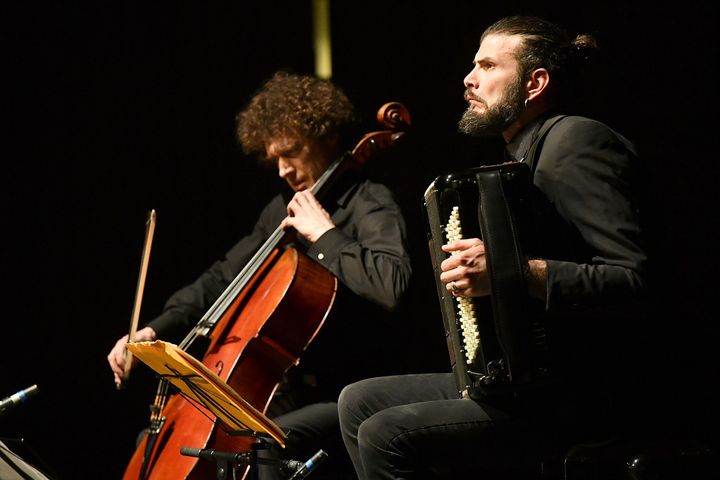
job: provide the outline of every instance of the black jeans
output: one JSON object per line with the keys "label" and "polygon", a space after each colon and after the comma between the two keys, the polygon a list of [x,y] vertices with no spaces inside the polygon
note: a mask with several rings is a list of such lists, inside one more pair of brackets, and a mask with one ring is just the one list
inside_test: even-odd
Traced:
{"label": "black jeans", "polygon": [[493,405],[459,398],[452,374],[423,374],[372,378],[346,386],[339,398],[339,418],[343,440],[360,480],[451,478],[511,478],[515,474],[524,474],[537,469],[543,445],[547,446],[547,438],[525,414],[523,406],[510,402],[503,405]]}

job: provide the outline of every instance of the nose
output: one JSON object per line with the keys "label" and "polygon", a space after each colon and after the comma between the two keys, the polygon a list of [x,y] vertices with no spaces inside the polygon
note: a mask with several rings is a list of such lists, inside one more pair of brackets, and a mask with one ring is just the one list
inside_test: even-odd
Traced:
{"label": "nose", "polygon": [[468,88],[477,88],[478,84],[477,79],[474,74],[476,70],[475,66],[465,77],[463,81],[465,87]]}
{"label": "nose", "polygon": [[280,178],[286,179],[292,173],[294,169],[291,163],[280,157],[278,160],[278,174]]}

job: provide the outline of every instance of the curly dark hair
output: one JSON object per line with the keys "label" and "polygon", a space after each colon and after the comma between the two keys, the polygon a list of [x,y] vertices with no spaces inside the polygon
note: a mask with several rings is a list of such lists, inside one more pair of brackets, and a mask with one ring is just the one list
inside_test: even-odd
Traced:
{"label": "curly dark hair", "polygon": [[551,22],[541,18],[529,16],[510,16],[497,21],[483,32],[480,42],[488,35],[492,34],[511,35],[518,35],[523,37],[522,45],[516,54],[521,78],[525,78],[533,71],[538,68],[546,68],[553,78],[553,88],[551,92],[556,101],[564,102],[570,100],[574,96],[577,85],[573,85],[581,78],[582,70],[586,62],[599,50],[595,38],[588,34],[580,34],[573,38],[559,26]]}
{"label": "curly dark hair", "polygon": [[288,136],[320,139],[337,136],[341,147],[346,142],[357,122],[354,107],[341,89],[328,81],[309,76],[279,71],[266,81],[244,109],[237,116],[237,136],[245,154],[255,154],[264,159],[266,143],[273,138]]}

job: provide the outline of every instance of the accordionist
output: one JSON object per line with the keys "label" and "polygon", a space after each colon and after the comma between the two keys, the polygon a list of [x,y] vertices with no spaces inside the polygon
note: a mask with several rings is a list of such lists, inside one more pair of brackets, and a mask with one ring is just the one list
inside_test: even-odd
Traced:
{"label": "accordionist", "polygon": [[[549,388],[507,390],[503,395],[463,395],[455,375],[449,372],[368,379],[346,386],[339,399],[339,410],[343,437],[360,479],[419,478],[509,478],[512,471],[525,467],[536,473],[545,447],[561,448],[564,443],[605,439],[624,421],[624,408],[632,402],[633,370],[623,346],[632,346],[632,327],[640,322],[636,306],[646,290],[645,257],[636,198],[640,169],[634,147],[625,138],[602,123],[585,117],[557,115],[563,105],[559,103],[572,71],[593,48],[590,36],[571,37],[555,25],[539,18],[509,17],[492,24],[484,33],[470,73],[464,79],[469,107],[459,125],[468,134],[502,133],[507,145],[507,154],[514,163],[525,165],[531,181],[534,232],[531,250],[518,249],[524,290],[505,292],[518,294],[518,302],[527,302],[543,323],[548,368],[559,380]],[[436,263],[446,293],[463,298],[489,297],[493,289],[487,271],[486,242],[466,235],[440,248],[449,256]],[[510,386],[519,378],[512,369],[497,376]],[[497,164],[507,161],[499,154],[485,162]],[[439,222],[447,226],[450,216],[443,213]],[[530,377],[536,369],[529,363]]]}

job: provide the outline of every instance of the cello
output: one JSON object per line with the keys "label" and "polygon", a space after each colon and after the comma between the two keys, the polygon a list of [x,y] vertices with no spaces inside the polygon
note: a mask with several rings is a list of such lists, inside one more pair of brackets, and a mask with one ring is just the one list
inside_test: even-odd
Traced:
{"label": "cello", "polygon": [[[201,362],[217,375],[257,410],[266,412],[274,393],[288,369],[299,363],[301,355],[319,332],[333,304],[337,290],[337,279],[323,267],[289,245],[294,234],[277,228],[178,346],[185,351],[199,338],[206,337],[210,341]],[[205,408],[191,403],[179,395],[171,395],[168,382],[161,380],[151,410],[150,425],[130,460],[122,479],[129,480],[214,478],[215,473],[213,464],[179,454],[182,447],[205,448],[239,452],[249,451],[254,441],[253,437],[232,435]],[[386,129],[365,134],[353,149],[334,161],[313,185],[312,192],[320,201],[334,183],[347,171],[362,167],[369,157],[381,149],[393,146],[410,126],[410,115],[402,104],[391,102],[382,106],[377,113],[377,122]]]}

